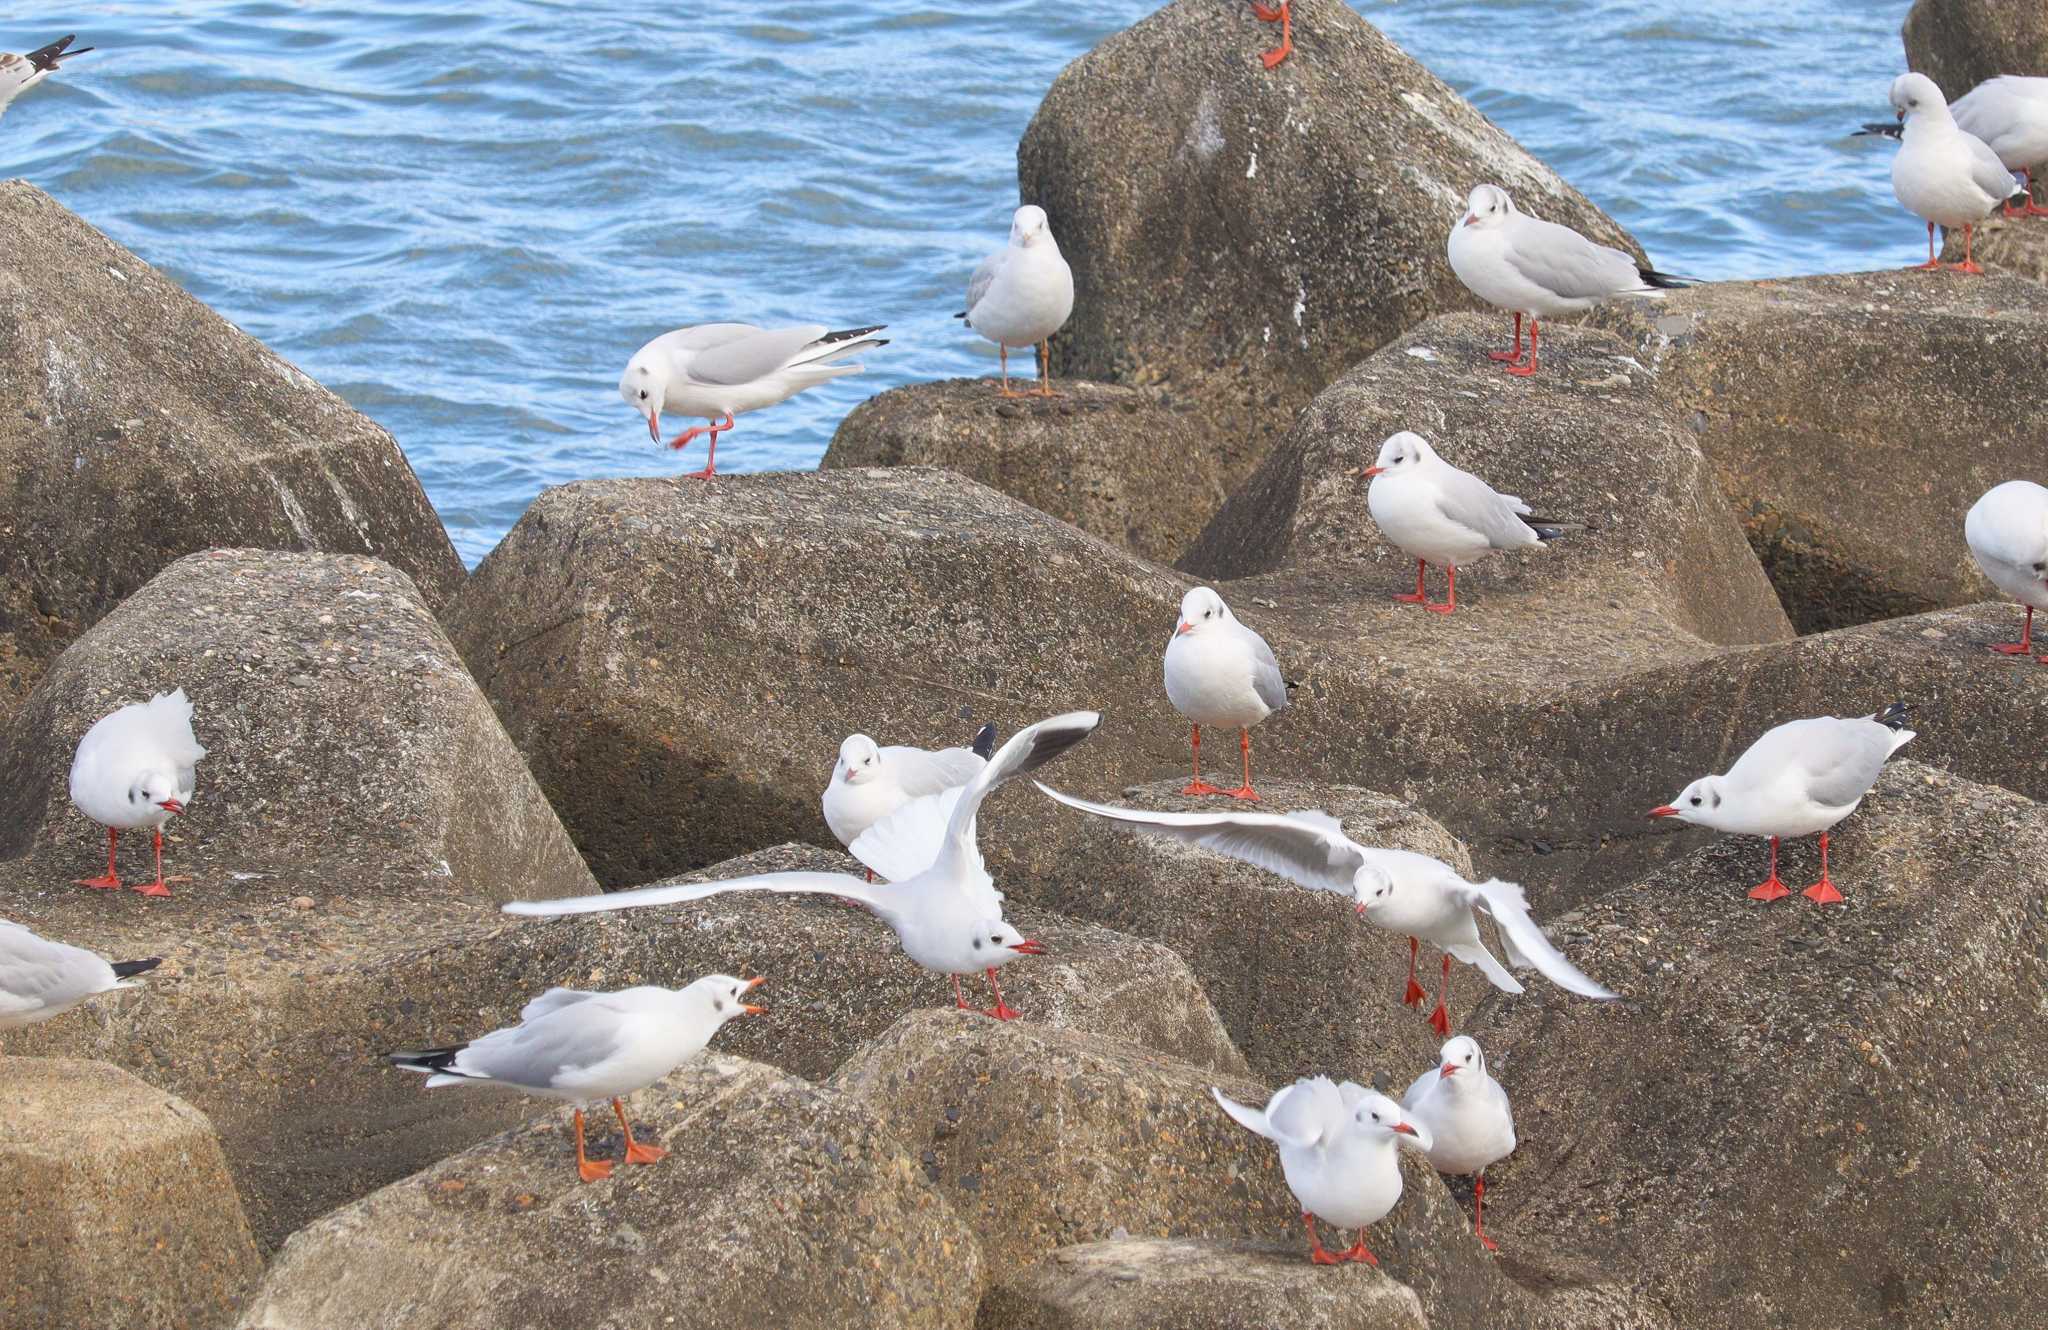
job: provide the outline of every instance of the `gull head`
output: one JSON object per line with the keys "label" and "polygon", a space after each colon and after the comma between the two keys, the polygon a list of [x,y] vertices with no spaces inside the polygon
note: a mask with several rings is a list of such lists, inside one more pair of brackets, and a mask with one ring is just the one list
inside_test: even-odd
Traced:
{"label": "gull head", "polygon": [[1473,189],[1468,197],[1466,211],[1459,225],[1483,230],[1504,225],[1516,210],[1511,198],[1501,187],[1491,184],[1481,184]]}
{"label": "gull head", "polygon": [[185,812],[185,803],[179,796],[179,787],[176,775],[169,770],[158,769],[144,772],[131,783],[126,794],[129,805],[138,811],[150,807],[161,809],[173,815]]}
{"label": "gull head", "polygon": [[863,734],[853,734],[843,741],[835,768],[835,778],[849,786],[859,785],[877,778],[881,773],[879,748],[871,738]]}
{"label": "gull head", "polygon": [[1197,587],[1186,593],[1181,604],[1176,636],[1195,634],[1231,621],[1233,617],[1218,593],[1211,588]]}
{"label": "gull head", "polygon": [[1355,913],[1364,916],[1391,903],[1394,887],[1391,876],[1377,864],[1366,862],[1355,871],[1353,883]]}
{"label": "gull head", "polygon": [[745,995],[767,982],[761,975],[746,980],[718,973],[697,979],[682,992],[691,1003],[704,1009],[716,1028],[741,1015],[762,1013],[765,1008],[745,1001]]}
{"label": "gull head", "polygon": [[659,417],[668,383],[667,372],[644,353],[635,356],[629,363],[621,378],[619,389],[621,398],[646,419],[651,439],[660,443]]}
{"label": "gull head", "polygon": [[1027,204],[1020,207],[1014,212],[1009,243],[1014,247],[1025,248],[1049,240],[1051,236],[1047,215],[1040,206]]}
{"label": "gull head", "polygon": [[1673,817],[1685,822],[1710,827],[1716,825],[1724,796],[1719,776],[1705,776],[1690,783],[1674,802],[1650,810],[1648,816],[1652,818]]}
{"label": "gull head", "polygon": [[1426,1152],[1434,1144],[1427,1130],[1406,1120],[1399,1105],[1385,1095],[1368,1091],[1359,1102],[1352,1115],[1353,1126],[1370,1136],[1407,1145]]}
{"label": "gull head", "polygon": [[1374,477],[1391,472],[1396,473],[1416,468],[1438,459],[1433,449],[1421,436],[1409,431],[1400,431],[1388,437],[1382,444],[1374,465],[1362,473],[1367,477]]}
{"label": "gull head", "polygon": [[1468,1036],[1460,1036],[1447,1041],[1440,1050],[1440,1076],[1442,1081],[1463,1084],[1458,1078],[1461,1074],[1472,1079],[1483,1077],[1486,1071],[1485,1058],[1476,1041]]}
{"label": "gull head", "polygon": [[1894,80],[1889,93],[1890,104],[1901,121],[1905,121],[1915,114],[1936,111],[1947,112],[1947,102],[1939,87],[1926,75],[1918,73],[1905,73]]}
{"label": "gull head", "polygon": [[1025,938],[1012,926],[999,917],[978,924],[969,940],[969,950],[975,966],[983,968],[999,967],[1019,956],[1036,956],[1046,954],[1043,946],[1035,940]]}

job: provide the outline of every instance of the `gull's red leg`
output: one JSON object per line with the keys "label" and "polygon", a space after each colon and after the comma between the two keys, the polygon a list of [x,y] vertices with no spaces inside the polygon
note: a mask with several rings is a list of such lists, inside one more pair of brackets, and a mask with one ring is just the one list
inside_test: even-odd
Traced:
{"label": "gull's red leg", "polygon": [[1483,1224],[1483,1200],[1485,1188],[1483,1168],[1477,1176],[1475,1184],[1475,1204],[1476,1220],[1475,1231],[1483,1247],[1489,1251],[1498,1251],[1497,1246],[1492,1239],[1485,1234]]}
{"label": "gull's red leg", "polygon": [[1286,59],[1293,50],[1291,39],[1291,0],[1283,0],[1277,10],[1270,9],[1253,0],[1253,6],[1256,16],[1266,22],[1279,21],[1282,25],[1282,38],[1280,46],[1262,53],[1261,58],[1265,68],[1270,70]]}
{"label": "gull's red leg", "polygon": [[1426,585],[1426,562],[1419,559],[1415,593],[1397,593],[1392,596],[1392,600],[1401,603],[1427,604]]}
{"label": "gull's red leg", "polygon": [[106,874],[100,878],[76,880],[77,884],[95,888],[106,889],[118,888],[123,885],[118,877],[116,870],[116,849],[118,832],[110,826],[107,831],[108,839],[108,865]]}
{"label": "gull's red leg", "polygon": [[163,837],[161,825],[154,829],[153,842],[155,857],[156,877],[154,881],[134,888],[138,893],[152,897],[168,897],[172,894],[163,877],[162,864],[162,849]]}
{"label": "gull's red leg", "polygon": [[1409,940],[1411,955],[1411,968],[1403,1000],[1403,1005],[1418,1006],[1426,999],[1426,992],[1418,983],[1417,966],[1419,947],[1419,939],[1411,936]]}
{"label": "gull's red leg", "polygon": [[1000,1021],[1012,1020],[1021,1016],[1021,1012],[1009,1007],[1004,1000],[997,982],[996,970],[992,967],[986,970],[986,976],[996,1000],[996,1006],[984,1013]]}
{"label": "gull's red leg", "polygon": [[959,974],[951,975],[956,997],[956,1008],[960,1010],[976,1010],[967,1004],[962,993]]}
{"label": "gull's red leg", "polygon": [[2031,622],[2033,606],[2026,606],[2022,637],[2017,643],[1992,644],[1989,649],[2002,654],[2013,655],[2031,654]]}
{"label": "gull's red leg", "polygon": [[[709,434],[709,450],[705,467],[698,471],[684,474],[686,478],[708,479],[715,475],[715,453],[717,441],[720,433],[733,428],[734,422],[731,413],[726,413],[722,423],[712,422],[701,431]],[[673,446],[679,448],[700,430],[694,428],[686,435],[678,438]]]}
{"label": "gull's red leg", "polygon": [[2048,209],[2041,208],[2034,203],[2031,188],[2031,171],[2022,170],[2022,174],[2028,193],[2028,200],[2022,215],[2035,216],[2048,216]]}
{"label": "gull's red leg", "polygon": [[1935,223],[1929,222],[1927,226],[1929,257],[1928,262],[1922,265],[1913,265],[1909,270],[1929,271],[1937,269],[1941,266],[1939,262],[1935,247]]}
{"label": "gull's red leg", "polygon": [[1310,1260],[1317,1265],[1331,1265],[1339,1263],[1342,1258],[1325,1250],[1322,1246],[1317,1233],[1313,1216],[1309,1211],[1303,1211],[1302,1217],[1307,1229],[1311,1244]]}
{"label": "gull's red leg", "polygon": [[1052,388],[1050,377],[1049,337],[1038,345],[1039,371],[1039,385],[1036,395],[1048,397],[1060,395]]}
{"label": "gull's red leg", "polygon": [[1451,1029],[1446,1007],[1449,977],[1452,959],[1447,951],[1442,958],[1442,970],[1438,1001],[1428,1021],[1441,1037],[1448,1037]]}
{"label": "gull's red leg", "polygon": [[1532,317],[1529,326],[1529,357],[1526,365],[1518,364],[1509,365],[1504,372],[1520,377],[1529,377],[1535,375],[1538,369],[1540,320]]}
{"label": "gull's red leg", "polygon": [[577,1162],[580,1179],[586,1183],[604,1179],[611,1175],[614,1165],[610,1160],[590,1160],[585,1153],[585,1128],[583,1111],[578,1107],[573,1115]]}
{"label": "gull's red leg", "polygon": [[1200,778],[1199,761],[1200,728],[1197,724],[1192,730],[1191,748],[1192,752],[1193,780],[1182,791],[1183,795],[1198,796],[1224,793],[1221,789],[1205,782]]}
{"label": "gull's red leg", "polygon": [[1789,890],[1778,877],[1779,837],[1774,836],[1769,838],[1771,859],[1769,876],[1765,882],[1752,889],[1748,894],[1749,898],[1764,901],[1776,900],[1789,894]]}
{"label": "gull's red leg", "polygon": [[1362,1229],[1354,1245],[1339,1255],[1340,1260],[1366,1263],[1378,1266],[1377,1258],[1366,1247]]}
{"label": "gull's red leg", "polygon": [[1828,833],[1823,831],[1820,836],[1821,876],[1819,881],[1801,893],[1819,904],[1840,903],[1843,899],[1829,878],[1828,869]]}
{"label": "gull's red leg", "polygon": [[1449,614],[1455,612],[1455,565],[1446,565],[1448,583],[1447,600],[1442,603],[1433,604],[1425,601],[1424,608],[1429,611],[1444,614]]}
{"label": "gull's red leg", "polygon": [[1514,331],[1513,350],[1509,352],[1489,352],[1487,357],[1491,360],[1513,364],[1521,361],[1524,354],[1522,346],[1522,314],[1518,311],[1514,316]]}
{"label": "gull's red leg", "polygon": [[670,1153],[666,1148],[645,1145],[635,1142],[621,1099],[614,1097],[612,1103],[624,1135],[625,1149],[623,1158],[627,1162],[640,1165],[653,1164]]}
{"label": "gull's red leg", "polygon": [[1965,260],[1960,265],[1950,265],[1954,270],[1971,274],[1982,275],[1983,269],[1974,263],[1972,249],[1974,225],[1966,224],[1964,228],[1966,255]]}
{"label": "gull's red leg", "polygon": [[1251,784],[1249,754],[1250,748],[1248,728],[1241,728],[1241,751],[1243,767],[1243,784],[1237,789],[1224,792],[1235,798],[1248,801],[1259,801],[1259,797]]}

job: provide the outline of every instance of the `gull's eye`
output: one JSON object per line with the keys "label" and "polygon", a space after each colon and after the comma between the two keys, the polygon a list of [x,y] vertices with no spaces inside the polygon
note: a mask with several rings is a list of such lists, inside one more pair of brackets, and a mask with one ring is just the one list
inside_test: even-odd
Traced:
{"label": "gull's eye", "polygon": [[1695,795],[1690,800],[1691,805],[1698,806],[1703,802],[1700,796]]}
{"label": "gull's eye", "polygon": [[646,400],[649,394],[647,390],[641,388],[638,395],[641,400]]}
{"label": "gull's eye", "polygon": [[2048,572],[2048,562],[2037,562],[2032,565],[2033,571],[2038,574]]}
{"label": "gull's eye", "polygon": [[1371,1113],[1371,1120],[1376,1123],[1380,1121],[1380,1117],[1376,1111]]}
{"label": "gull's eye", "polygon": [[991,944],[1001,945],[1002,941],[1001,936],[992,936],[990,939]]}

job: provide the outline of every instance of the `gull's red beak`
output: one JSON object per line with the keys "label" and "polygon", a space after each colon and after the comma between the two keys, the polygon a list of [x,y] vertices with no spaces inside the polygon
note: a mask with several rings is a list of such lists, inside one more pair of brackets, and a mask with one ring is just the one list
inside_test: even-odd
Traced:
{"label": "gull's red beak", "polygon": [[1672,816],[1676,816],[1680,811],[1676,806],[1664,805],[1650,810],[1647,816],[1652,819]]}
{"label": "gull's red beak", "polygon": [[1362,916],[1366,913],[1368,908],[1365,903],[1360,903],[1355,906],[1355,911],[1358,915]]}
{"label": "gull's red beak", "polygon": [[1412,1137],[1419,1135],[1414,1127],[1404,1121],[1395,1123],[1391,1128],[1394,1132],[1407,1135]]}
{"label": "gull's red beak", "polygon": [[646,417],[651,440],[659,444],[661,439],[657,412],[652,412]]}
{"label": "gull's red beak", "polygon": [[1376,465],[1366,469],[1363,473],[1366,478],[1374,477],[1384,472],[1387,468]]}
{"label": "gull's red beak", "polygon": [[1193,625],[1190,622],[1184,621],[1178,624],[1176,631],[1176,635],[1182,635],[1191,631]]}
{"label": "gull's red beak", "polygon": [[1474,224],[1477,219],[1476,214],[1468,213],[1462,220],[1460,225],[1467,226]]}
{"label": "gull's red beak", "polygon": [[178,800],[173,798],[159,801],[158,806],[167,810],[174,814],[182,814],[185,806]]}
{"label": "gull's red beak", "polygon": [[1044,947],[1034,939],[1025,939],[1013,945],[1011,949],[1018,954],[1037,956],[1046,954]]}
{"label": "gull's red beak", "polygon": [[[756,976],[748,981],[743,991],[749,991],[760,986],[766,982],[765,976]],[[742,1009],[746,1014],[763,1014],[766,1010],[762,1006],[751,1004],[743,1004]]]}
{"label": "gull's red beak", "polygon": [[1457,1068],[1456,1064],[1446,1063],[1440,1069],[1440,1073],[1441,1077],[1447,1079],[1455,1075]]}

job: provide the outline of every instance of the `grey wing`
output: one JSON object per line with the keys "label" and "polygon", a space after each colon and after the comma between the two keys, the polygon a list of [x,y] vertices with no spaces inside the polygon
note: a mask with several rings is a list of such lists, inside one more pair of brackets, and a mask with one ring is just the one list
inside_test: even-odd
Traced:
{"label": "grey wing", "polygon": [[0,1015],[33,1013],[112,986],[114,978],[110,967],[98,956],[83,949],[47,940],[21,926],[0,920]]}
{"label": "grey wing", "polygon": [[1995,199],[2001,200],[2012,196],[2020,191],[2017,181],[1992,148],[1976,135],[1965,132],[1961,135],[1968,150],[1973,181]]}
{"label": "grey wing", "polygon": [[1494,878],[1479,884],[1462,883],[1459,893],[1468,904],[1485,910],[1500,926],[1511,960],[1531,966],[1556,985],[1583,996],[1605,1000],[1619,996],[1585,975],[1549,941],[1527,912],[1526,898],[1519,885]]}
{"label": "grey wing", "polygon": [[934,794],[972,781],[985,768],[984,760],[969,750],[961,748],[950,748],[934,752],[915,748],[892,746],[884,751],[900,786],[913,797]]}
{"label": "grey wing", "polygon": [[1595,299],[1643,287],[1636,261],[1623,251],[1597,244],[1564,226],[1523,216],[1503,250],[1506,261],[1524,277],[1544,289],[1566,298]]}
{"label": "grey wing", "polygon": [[551,988],[528,1003],[519,1011],[520,1022],[533,1022],[552,1012],[603,995],[598,992],[557,987]]}
{"label": "grey wing", "polygon": [[977,267],[971,276],[967,287],[964,313],[971,328],[975,307],[989,289],[1008,252],[1007,247],[986,257]]}
{"label": "grey wing", "polygon": [[872,908],[880,902],[875,890],[861,879],[846,874],[791,871],[755,875],[698,883],[663,884],[623,891],[548,900],[507,902],[501,909],[508,914],[539,917],[610,911],[657,905],[699,901],[716,895],[741,891],[764,891],[788,894],[829,894],[855,900]]}
{"label": "grey wing", "polygon": [[1531,510],[1519,498],[1498,493],[1476,476],[1453,467],[1446,467],[1439,486],[1438,508],[1447,519],[1481,534],[1494,548],[1511,548],[1536,543],[1535,531],[1521,518]]}
{"label": "grey wing", "polygon": [[944,865],[955,880],[966,881],[986,876],[976,844],[976,821],[981,803],[995,788],[1058,757],[1092,733],[1102,720],[1098,712],[1078,711],[1060,714],[1024,728],[997,750],[970,782],[962,786],[948,818],[939,858],[933,866]]}
{"label": "grey wing", "polygon": [[578,1002],[556,1010],[540,1020],[492,1032],[469,1045],[456,1059],[457,1069],[512,1084],[533,1087],[552,1087],[563,1074],[600,1063],[618,1052],[624,1030],[617,1011],[601,1000]]}
{"label": "grey wing", "polygon": [[1077,799],[1037,782],[1042,793],[1067,806],[1126,825],[1138,832],[1194,844],[1274,873],[1305,888],[1352,896],[1355,874],[1365,861],[1360,848],[1335,829],[1332,818],[1251,813],[1188,814],[1120,808]]}
{"label": "grey wing", "polygon": [[1287,705],[1286,684],[1275,655],[1267,642],[1255,632],[1245,629],[1251,637],[1254,661],[1253,683],[1255,691],[1265,705],[1272,711],[1279,711]]}
{"label": "grey wing", "polygon": [[1806,792],[1817,803],[1825,807],[1844,807],[1861,799],[1875,782],[1894,747],[1896,732],[1874,721],[1835,719],[1832,728],[1816,736],[1821,740],[1808,749],[1809,773]]}
{"label": "grey wing", "polygon": [[688,365],[689,376],[702,382],[724,385],[749,383],[769,376],[786,367],[796,355],[828,332],[824,325],[805,325],[797,327],[753,333],[701,352]]}

